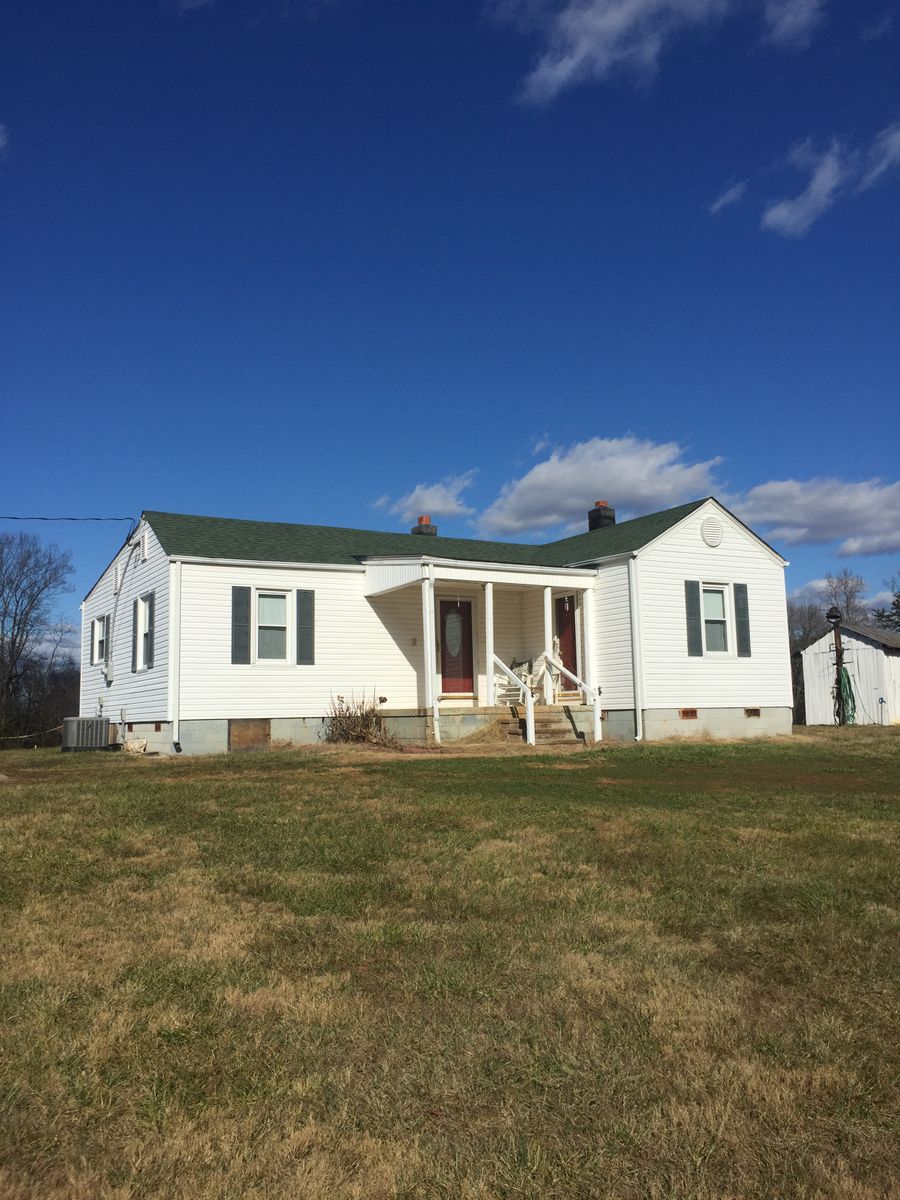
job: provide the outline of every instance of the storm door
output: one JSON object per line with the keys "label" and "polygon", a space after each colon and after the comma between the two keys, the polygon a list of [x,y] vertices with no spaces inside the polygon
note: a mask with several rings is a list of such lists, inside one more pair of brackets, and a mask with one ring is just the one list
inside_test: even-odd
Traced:
{"label": "storm door", "polygon": [[[556,597],[555,606],[556,628],[559,645],[559,661],[567,671],[577,674],[576,608],[574,595]],[[560,690],[565,692],[578,690],[574,679],[563,675],[560,681]]]}
{"label": "storm door", "polygon": [[474,692],[472,629],[472,606],[469,600],[440,600],[440,632],[442,693],[470,693]]}

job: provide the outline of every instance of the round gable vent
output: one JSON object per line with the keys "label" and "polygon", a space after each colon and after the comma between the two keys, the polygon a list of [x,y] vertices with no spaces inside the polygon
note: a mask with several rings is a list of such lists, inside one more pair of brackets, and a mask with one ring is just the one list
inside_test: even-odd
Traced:
{"label": "round gable vent", "polygon": [[704,542],[711,547],[716,547],[720,545],[724,536],[724,529],[722,523],[716,516],[710,515],[702,522],[701,529],[701,535]]}

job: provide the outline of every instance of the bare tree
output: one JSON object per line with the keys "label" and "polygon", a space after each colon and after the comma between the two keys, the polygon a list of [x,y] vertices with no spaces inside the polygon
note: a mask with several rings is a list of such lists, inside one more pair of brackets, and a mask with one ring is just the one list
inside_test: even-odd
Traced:
{"label": "bare tree", "polygon": [[45,546],[33,535],[0,533],[0,735],[18,731],[18,701],[28,679],[40,663],[52,667],[54,655],[59,643],[55,633],[53,606],[57,598],[68,589],[68,580],[73,568],[70,553],[53,545]]}
{"label": "bare tree", "polygon": [[823,594],[824,608],[836,606],[840,611],[844,620],[852,624],[871,624],[871,612],[862,600],[862,595],[867,589],[866,581],[860,576],[852,572],[845,566],[836,576],[829,571],[825,576],[826,588]]}
{"label": "bare tree", "polygon": [[825,617],[826,607],[822,604],[805,600],[789,599],[787,603],[790,650],[793,654],[804,649],[830,628]]}

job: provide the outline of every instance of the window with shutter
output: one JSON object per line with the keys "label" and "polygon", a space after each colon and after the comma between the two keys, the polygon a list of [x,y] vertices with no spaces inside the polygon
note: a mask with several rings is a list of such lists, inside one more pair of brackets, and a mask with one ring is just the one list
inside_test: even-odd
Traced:
{"label": "window with shutter", "polygon": [[242,587],[234,586],[232,590],[232,644],[231,663],[236,664],[249,664],[251,660],[251,640],[250,617],[251,591],[250,587]]}
{"label": "window with shutter", "polygon": [[315,593],[311,590],[298,590],[296,594],[297,614],[297,653],[296,657],[298,665],[314,665],[315,659]]}

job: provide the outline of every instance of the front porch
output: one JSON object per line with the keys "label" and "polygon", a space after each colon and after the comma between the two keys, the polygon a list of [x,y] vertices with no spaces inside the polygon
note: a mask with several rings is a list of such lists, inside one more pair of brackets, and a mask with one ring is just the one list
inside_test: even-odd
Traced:
{"label": "front porch", "polygon": [[521,566],[507,567],[495,564],[472,564],[424,557],[413,560],[370,559],[366,563],[366,596],[375,604],[385,594],[414,589],[420,592],[422,653],[420,663],[421,702],[428,718],[428,739],[440,744],[445,721],[448,730],[468,713],[485,720],[521,705],[527,741],[534,745],[536,707],[557,712],[584,707],[591,711],[590,740],[600,740],[600,702],[595,670],[594,570],[564,568],[536,570]]}

